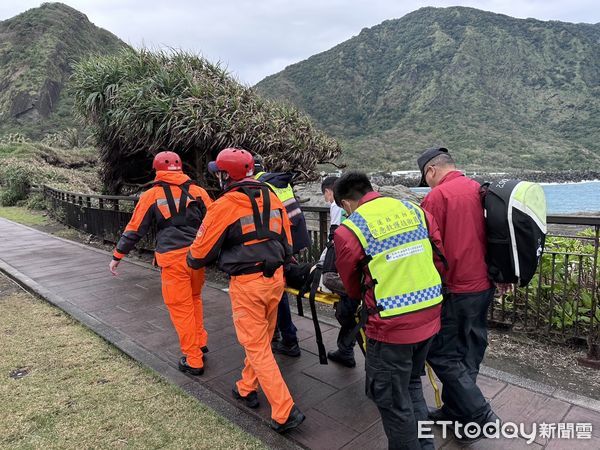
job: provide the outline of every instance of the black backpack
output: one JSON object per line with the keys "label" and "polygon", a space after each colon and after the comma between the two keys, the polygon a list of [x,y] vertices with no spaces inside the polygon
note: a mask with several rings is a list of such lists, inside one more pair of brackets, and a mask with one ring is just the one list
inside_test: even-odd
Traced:
{"label": "black backpack", "polygon": [[539,184],[524,181],[504,179],[493,183],[483,183],[482,192],[486,226],[487,248],[487,261],[489,274],[492,280],[499,283],[516,283],[522,287],[528,284],[534,275],[540,261],[544,248],[547,230],[546,221],[546,203],[543,189]]}

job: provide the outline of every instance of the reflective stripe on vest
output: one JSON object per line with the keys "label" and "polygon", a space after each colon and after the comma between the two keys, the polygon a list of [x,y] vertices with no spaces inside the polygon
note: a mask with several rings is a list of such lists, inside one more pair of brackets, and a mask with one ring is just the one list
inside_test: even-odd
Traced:
{"label": "reflective stripe on vest", "polygon": [[370,259],[368,266],[371,276],[375,282],[373,290],[377,309],[381,318],[389,318],[427,308],[439,304],[442,300],[442,288],[440,276],[433,262],[433,254],[423,211],[418,207],[408,202],[386,197],[380,197],[362,205],[342,224],[352,230],[361,243],[366,254]]}
{"label": "reflective stripe on vest", "polygon": [[291,185],[289,184],[283,188],[279,188],[270,183],[265,182],[260,179],[267,172],[260,172],[254,175],[254,179],[261,181],[268,185],[271,189],[276,195],[285,207],[287,212],[290,219],[301,213],[300,207],[295,197],[293,189]]}
{"label": "reflective stripe on vest", "polygon": [[[253,215],[247,215],[249,216],[244,216],[239,219],[240,224],[243,226],[253,224],[255,223],[255,219]],[[270,214],[270,218],[272,219],[274,218],[281,219],[281,215],[280,210],[271,210]]]}

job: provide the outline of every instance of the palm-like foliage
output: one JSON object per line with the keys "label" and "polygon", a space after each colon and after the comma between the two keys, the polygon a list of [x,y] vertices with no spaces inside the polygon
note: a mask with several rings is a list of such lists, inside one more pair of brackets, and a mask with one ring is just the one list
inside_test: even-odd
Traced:
{"label": "palm-like foliage", "polygon": [[251,89],[240,84],[228,75],[226,71],[200,57],[182,52],[170,54],[140,50],[124,49],[116,55],[87,58],[77,64],[71,82],[77,114],[88,124],[94,125],[100,150],[102,177],[108,191],[117,192],[124,183],[138,183],[147,181],[150,176],[150,159],[153,154],[166,149],[180,152],[184,161],[185,170],[198,180],[205,181],[206,165],[221,149],[230,146],[241,147],[262,155],[266,166],[271,170],[299,170],[306,180],[316,178],[316,164],[333,161],[340,153],[340,144],[315,128],[308,117],[292,107],[262,98]]}

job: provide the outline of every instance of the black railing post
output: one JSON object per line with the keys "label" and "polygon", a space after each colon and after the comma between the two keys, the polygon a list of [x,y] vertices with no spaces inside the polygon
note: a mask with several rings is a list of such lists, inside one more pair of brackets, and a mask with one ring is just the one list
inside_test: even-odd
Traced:
{"label": "black railing post", "polygon": [[[596,320],[596,314],[598,307],[598,260],[600,244],[600,224],[596,224],[595,229],[593,262],[592,275],[592,285],[591,298],[592,302],[591,307],[590,333],[588,337],[589,353],[590,358],[594,358],[592,346],[600,346],[600,324],[598,320]],[[596,355],[597,358],[600,355]]]}
{"label": "black railing post", "polygon": [[319,255],[327,245],[328,229],[328,211],[319,211],[319,235],[320,233],[319,240]]}

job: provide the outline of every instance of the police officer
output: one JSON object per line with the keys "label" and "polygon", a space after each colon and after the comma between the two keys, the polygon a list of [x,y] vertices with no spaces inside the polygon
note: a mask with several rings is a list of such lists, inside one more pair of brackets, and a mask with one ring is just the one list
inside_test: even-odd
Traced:
{"label": "police officer", "polygon": [[363,298],[362,317],[366,324],[367,347],[366,356],[366,393],[378,407],[390,448],[409,449],[433,448],[433,441],[417,438],[417,420],[427,420],[427,406],[423,396],[421,381],[428,349],[433,336],[439,331],[442,296],[441,279],[435,264],[432,243],[441,250],[441,239],[436,224],[420,207],[409,202],[382,196],[374,191],[366,174],[359,172],[347,172],[334,185],[335,201],[350,215],[334,233],[338,270],[350,298]]}

